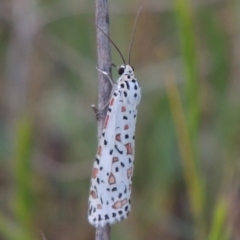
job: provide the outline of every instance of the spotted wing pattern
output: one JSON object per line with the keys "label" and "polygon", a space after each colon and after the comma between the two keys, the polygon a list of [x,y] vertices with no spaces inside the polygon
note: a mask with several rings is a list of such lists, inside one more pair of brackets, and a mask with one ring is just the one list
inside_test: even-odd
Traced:
{"label": "spotted wing pattern", "polygon": [[136,78],[135,78],[133,69],[130,65],[121,66],[124,70],[124,71],[118,80],[116,89],[113,93],[110,99],[107,114],[103,126],[96,157],[92,171],[88,215],[89,222],[96,227],[114,223],[126,219],[130,211],[132,180],[134,156],[134,139],[137,111],[137,105],[139,104],[141,96],[141,88]]}

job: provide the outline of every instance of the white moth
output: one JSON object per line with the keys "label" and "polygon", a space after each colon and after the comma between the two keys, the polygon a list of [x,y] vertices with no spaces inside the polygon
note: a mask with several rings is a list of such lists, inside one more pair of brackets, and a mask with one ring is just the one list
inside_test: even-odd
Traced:
{"label": "white moth", "polygon": [[91,224],[96,227],[102,227],[106,225],[115,223],[127,218],[131,207],[131,198],[132,178],[134,165],[135,131],[137,112],[137,107],[141,98],[141,88],[134,74],[134,70],[132,66],[126,64],[120,52],[114,43],[109,39],[119,52],[123,60],[124,64],[118,68],[119,78],[115,89],[109,101],[108,110],[103,126],[96,157],[93,167],[91,178],[88,215],[88,219]]}
{"label": "white moth", "polygon": [[117,82],[117,87],[110,99],[109,105],[102,132],[92,173],[89,202],[89,207],[88,218],[90,223],[96,227],[114,223],[127,218],[130,210],[132,180],[134,156],[134,136],[136,123],[137,109],[141,96],[141,88],[136,78],[135,79],[133,68],[129,65],[122,65],[119,69],[119,73],[121,75]]}

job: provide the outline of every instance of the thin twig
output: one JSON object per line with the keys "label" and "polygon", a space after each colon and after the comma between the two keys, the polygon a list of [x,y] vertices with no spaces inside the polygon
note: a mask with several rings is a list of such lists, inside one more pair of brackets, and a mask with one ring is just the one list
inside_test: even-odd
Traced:
{"label": "thin twig", "polygon": [[[107,72],[111,76],[111,52],[109,41],[107,37],[97,28],[97,41],[98,63],[98,67],[103,71]],[[111,91],[111,85],[109,81],[107,76],[98,71],[99,90],[98,91],[98,109],[102,110],[102,117],[98,121],[98,136],[100,136],[101,131],[104,119],[105,119],[107,108],[103,108],[109,100]],[[104,31],[109,36],[109,21],[108,4],[108,0],[96,0],[96,25]],[[96,228],[96,232],[95,239],[98,240],[110,240],[110,225],[105,226]]]}
{"label": "thin twig", "polygon": [[[109,41],[107,37],[99,30],[97,30],[97,44],[98,62],[97,67],[103,71],[108,72],[111,77],[111,51]],[[107,76],[98,71],[99,88],[98,95],[98,108],[103,110],[102,114],[103,118],[99,122],[98,129],[100,133],[102,131],[101,130],[104,118],[105,118],[107,109],[103,109],[103,108],[109,100],[111,91],[111,85],[109,81]],[[102,29],[108,36],[109,34],[109,21],[108,8],[108,4],[107,0],[96,0],[96,25]]]}

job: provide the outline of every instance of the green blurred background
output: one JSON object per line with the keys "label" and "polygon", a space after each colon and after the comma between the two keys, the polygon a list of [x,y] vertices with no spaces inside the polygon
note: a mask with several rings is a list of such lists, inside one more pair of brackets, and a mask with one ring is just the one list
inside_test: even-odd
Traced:
{"label": "green blurred background", "polygon": [[[240,0],[234,0],[164,0],[132,1],[112,0],[109,4],[111,37],[126,57],[136,12],[142,4],[143,9],[139,19],[132,51],[132,60],[137,78],[142,86],[142,100],[139,111],[136,133],[136,151],[132,198],[132,212],[127,220],[112,226],[112,240],[158,239],[171,240],[240,240],[240,191],[239,187],[240,125]],[[96,65],[97,61],[95,31],[95,2],[86,0],[1,0],[0,5],[0,240],[73,240],[78,239],[85,240],[94,239],[94,229],[87,221],[87,209],[91,170],[97,147],[97,124],[90,104],[97,103],[98,86]],[[112,62],[120,66],[122,60],[112,47]],[[117,77],[115,69],[112,76]]]}

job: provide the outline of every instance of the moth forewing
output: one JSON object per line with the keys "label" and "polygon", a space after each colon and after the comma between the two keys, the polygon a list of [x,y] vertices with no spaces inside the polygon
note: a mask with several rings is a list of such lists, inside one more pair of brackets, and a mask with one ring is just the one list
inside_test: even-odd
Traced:
{"label": "moth forewing", "polygon": [[135,130],[137,111],[137,105],[139,104],[141,96],[141,89],[134,75],[132,67],[126,64],[124,72],[117,81],[117,87],[110,99],[107,114],[104,122],[101,136],[93,169],[90,191],[89,204],[89,222],[96,227],[114,223],[127,218],[130,209],[133,167],[135,142]]}

